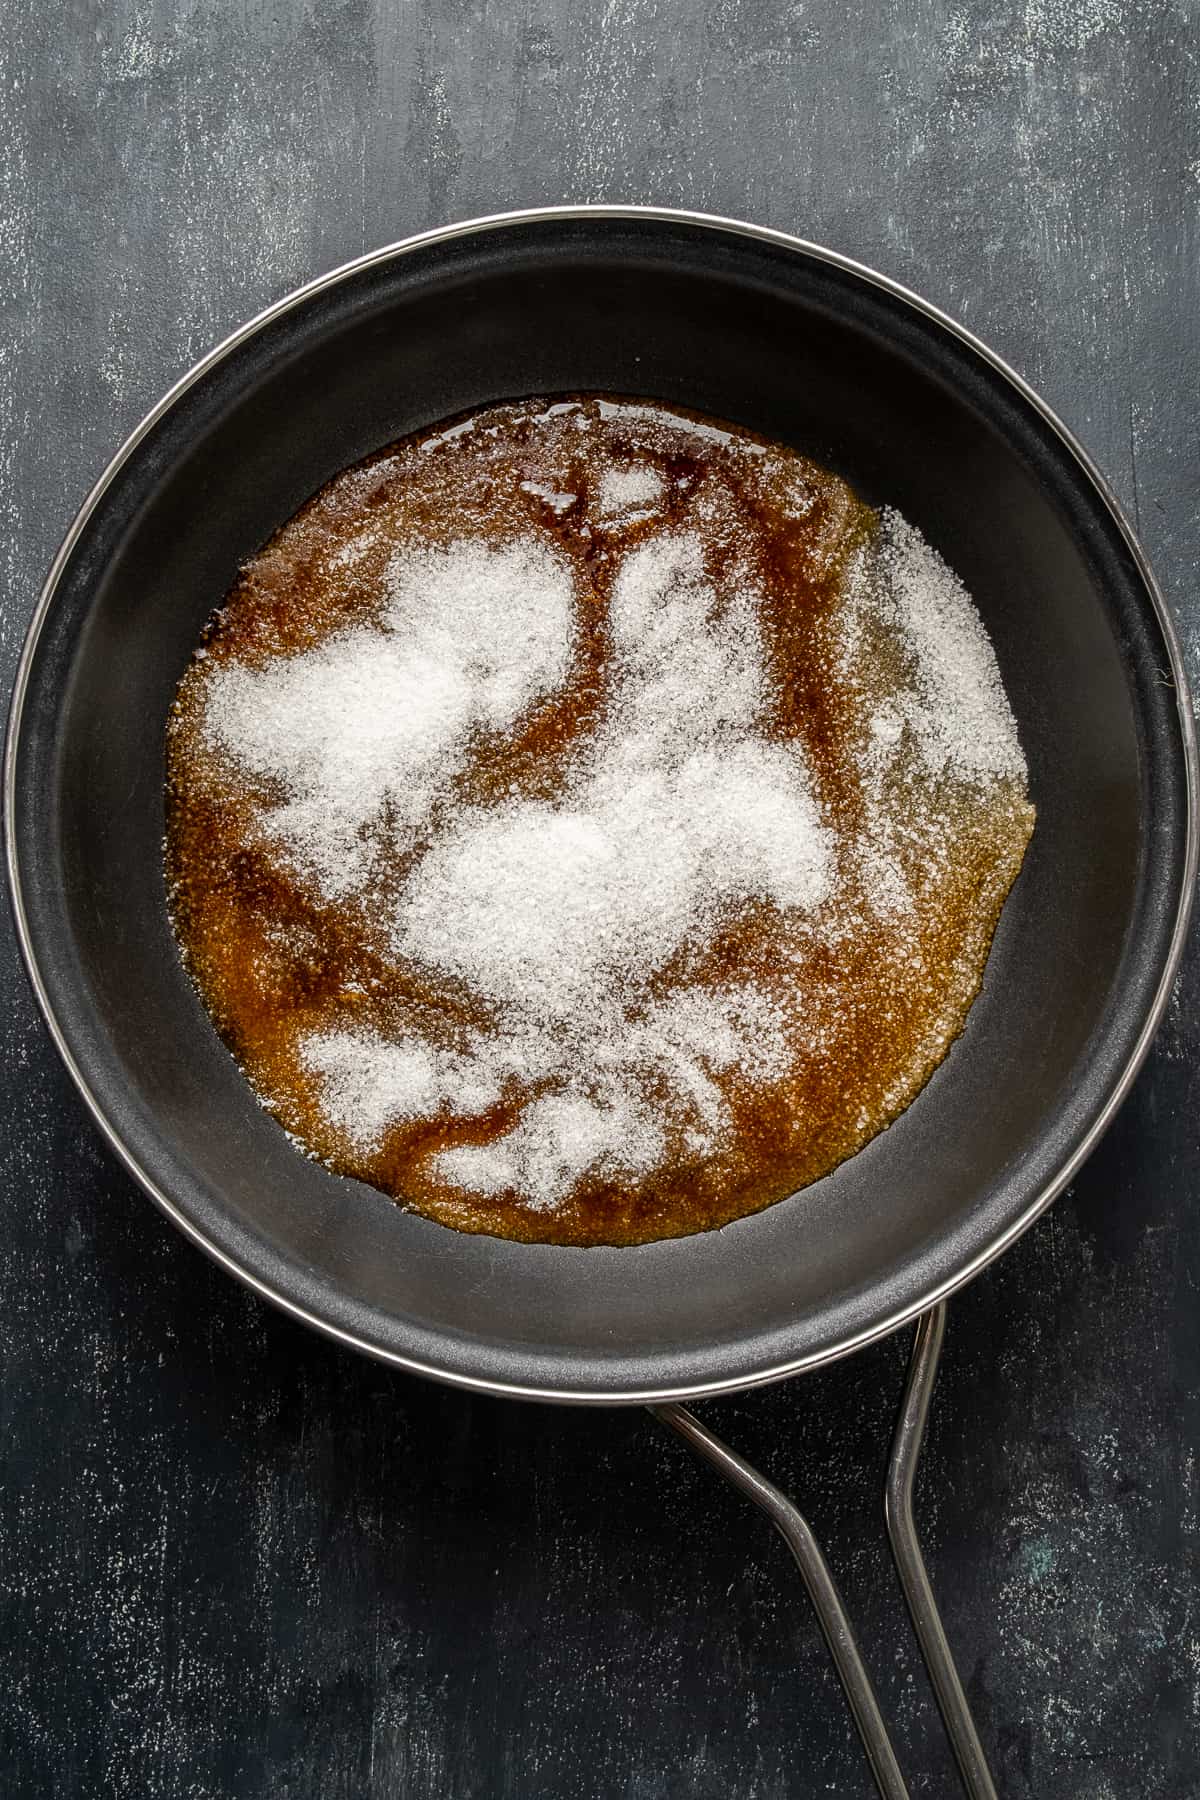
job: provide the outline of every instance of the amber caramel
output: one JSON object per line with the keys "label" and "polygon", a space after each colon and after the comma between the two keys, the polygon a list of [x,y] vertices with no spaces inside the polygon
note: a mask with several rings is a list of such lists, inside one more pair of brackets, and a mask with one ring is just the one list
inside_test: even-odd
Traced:
{"label": "amber caramel", "polygon": [[[922,756],[912,696],[921,686],[911,644],[869,606],[869,560],[881,523],[839,478],[783,447],[663,406],[586,397],[503,406],[397,444],[332,480],[246,566],[211,622],[180,686],[167,737],[167,867],[172,916],[186,966],[228,1048],[278,1123],[312,1156],[448,1226],[531,1241],[625,1245],[707,1229],[761,1209],[828,1174],[912,1103],[965,1025],[1006,895],[1019,870],[1034,821],[1021,768],[981,772]],[[704,1068],[720,1099],[720,1126],[689,1132],[671,1092],[646,1075],[638,1105],[661,1108],[669,1153],[647,1172],[587,1168],[552,1205],[517,1191],[477,1192],[438,1173],[441,1152],[502,1141],[555,1076],[507,1077],[494,1103],[468,1113],[441,1103],[423,1117],[398,1117],[369,1145],[349,1135],[302,1046],[332,1026],[383,1042],[422,1032],[443,1049],[503,1027],[502,1008],[459,976],[399,952],[387,922],[432,840],[465,810],[559,801],[613,707],[613,580],[639,545],[686,531],[700,543],[713,590],[752,582],[765,661],[763,736],[802,753],[831,860],[828,890],[815,906],[786,908],[752,895],[685,940],[639,988],[640,1004],[749,981],[780,1020],[787,1063],[759,1079],[747,1065]],[[370,873],[334,899],[270,832],[282,789],[217,746],[204,722],[214,685],[230,667],[261,671],[373,624],[397,553],[414,544],[443,550],[462,542],[545,545],[572,570],[576,612],[568,673],[503,732],[480,729],[420,825],[402,831],[386,805],[373,822]]]}

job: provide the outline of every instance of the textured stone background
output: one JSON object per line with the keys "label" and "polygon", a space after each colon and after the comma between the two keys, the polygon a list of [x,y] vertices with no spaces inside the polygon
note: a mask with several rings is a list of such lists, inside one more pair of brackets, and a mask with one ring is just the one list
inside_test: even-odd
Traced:
{"label": "textured stone background", "polygon": [[[8,679],[43,569],[84,492],[120,439],[171,380],[224,332],[302,279],[379,243],[456,216],[570,198],[680,203],[790,228],[875,264],[957,314],[1023,371],[1088,442],[1134,514],[1200,670],[1198,463],[1200,16],[1160,0],[604,0],[346,0],[339,5],[189,0],[34,8],[9,0],[0,39],[0,643]],[[578,1414],[466,1399],[356,1361],[263,1309],[188,1249],[102,1154],[39,1027],[9,939],[3,940],[5,1083],[0,1270],[4,1493],[0,1530],[0,1785],[8,1796],[341,1797],[715,1797],[759,1800],[872,1791],[786,1553],[762,1524],[641,1414]],[[1012,1254],[956,1302],[920,1502],[948,1621],[1006,1797],[1102,1800],[1200,1793],[1200,1632],[1197,1549],[1200,958],[1193,952],[1150,1064],[1106,1143],[1073,1189]],[[799,1385],[710,1407],[708,1416],[801,1496],[827,1537],[918,1795],[956,1792],[881,1544],[878,1484],[905,1348],[893,1342]]]}

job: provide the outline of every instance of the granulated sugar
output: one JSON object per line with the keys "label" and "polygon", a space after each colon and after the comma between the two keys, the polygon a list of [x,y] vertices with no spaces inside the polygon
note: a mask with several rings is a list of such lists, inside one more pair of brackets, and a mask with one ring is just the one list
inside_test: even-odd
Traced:
{"label": "granulated sugar", "polygon": [[301,1042],[300,1054],[303,1065],[322,1078],[325,1106],[360,1149],[376,1148],[395,1119],[434,1115],[449,1101],[460,1111],[483,1112],[495,1105],[500,1096],[499,1086],[484,1062],[472,1057],[449,1057],[418,1039],[394,1041],[366,1032],[314,1031]]}
{"label": "granulated sugar", "polygon": [[773,743],[761,732],[765,679],[751,590],[742,585],[725,606],[705,578],[698,540],[671,534],[633,551],[615,581],[610,618],[617,659],[607,720],[579,760],[563,800],[552,806],[524,803],[464,812],[450,822],[410,877],[396,919],[396,952],[460,976],[488,998],[539,1018],[552,1018],[642,985],[697,931],[713,929],[725,909],[758,895],[782,908],[811,908],[822,900],[829,881],[831,840],[818,814],[802,750]]}
{"label": "granulated sugar", "polygon": [[650,464],[611,468],[604,471],[599,484],[598,513],[606,520],[633,513],[646,514],[654,510],[666,495],[666,485],[661,475]]}
{"label": "granulated sugar", "polygon": [[578,1091],[567,1089],[538,1096],[526,1107],[518,1125],[504,1137],[487,1145],[462,1145],[439,1153],[437,1171],[445,1181],[490,1197],[509,1191],[520,1192],[535,1209],[553,1208],[585,1173],[636,1178],[651,1172],[666,1151],[665,1136],[653,1117],[620,1091],[600,1102]]}
{"label": "granulated sugar", "polygon": [[[1020,746],[990,642],[961,581],[894,510],[873,518],[839,481],[788,452],[652,406],[603,401],[495,409],[349,473],[278,539],[269,564],[197,654],[178,714],[175,793],[194,796],[194,853],[177,857],[180,915],[260,1090],[287,1128],[330,1160],[454,1223],[579,1242],[632,1241],[734,1216],[829,1168],[896,1115],[945,1053],[974,995],[994,921],[1031,827]],[[249,878],[237,936],[208,904],[213,836],[205,805],[238,852],[295,883],[296,914],[261,913],[261,883]],[[287,653],[231,650],[230,624],[255,607],[276,622],[302,603],[315,541],[329,628]],[[209,764],[254,801],[237,826],[204,771]],[[407,519],[406,496],[442,519],[437,549]],[[337,923],[337,952],[321,949],[320,917]],[[772,517],[788,552],[764,556]]]}
{"label": "granulated sugar", "polygon": [[[464,1115],[480,1110],[480,1069],[493,1067],[484,1106],[499,1099],[504,1075],[556,1084],[500,1145],[443,1152],[437,1166],[444,1179],[469,1169],[494,1186],[503,1167],[532,1204],[552,1204],[596,1161],[637,1174],[661,1136],[639,1094],[647,1079],[669,1082],[696,1149],[720,1132],[727,1114],[705,1065],[730,1066],[737,1043],[715,997],[690,1012],[708,1031],[680,1031],[688,1010],[648,1014],[651,978],[690,941],[709,935],[735,906],[757,896],[783,909],[815,907],[829,887],[832,842],[819,817],[802,751],[762,735],[766,683],[755,598],[747,575],[725,602],[705,576],[702,546],[693,536],[670,534],[632,551],[616,580],[610,618],[616,663],[608,718],[573,768],[562,800],[453,810],[406,883],[394,913],[392,941],[396,956],[455,975],[499,1009],[504,1028],[495,1045],[477,1035],[467,1056],[436,1057],[420,1043],[348,1042],[323,1034],[304,1045],[303,1060],[325,1077],[324,1105],[348,1138],[365,1149],[377,1141],[383,1124],[436,1113],[443,1104]],[[341,702],[370,721],[395,703],[390,675],[360,654],[358,694]],[[518,600],[497,580],[488,592],[487,642]],[[349,793],[362,761],[355,753],[353,767],[331,771],[322,792]],[[424,764],[426,782],[444,788],[447,769]],[[460,740],[445,733],[443,757],[458,757]],[[512,562],[511,577],[525,592],[526,568]],[[456,679],[463,665],[461,642],[448,666]],[[344,736],[326,748],[326,765],[337,759]],[[441,670],[428,670],[427,693],[440,687]],[[375,798],[360,790],[359,822]],[[455,566],[469,567],[474,554],[464,547]],[[472,622],[481,629],[482,599]]]}
{"label": "granulated sugar", "polygon": [[[504,1031],[471,1034],[463,1051],[447,1051],[419,1038],[393,1039],[361,1031],[310,1033],[300,1049],[303,1064],[321,1078],[324,1108],[362,1153],[372,1151],[395,1122],[433,1116],[445,1108],[468,1118],[492,1110],[514,1080],[556,1085],[524,1110],[518,1126],[496,1142],[441,1151],[436,1163],[441,1178],[489,1195],[514,1188],[536,1207],[554,1206],[589,1168],[634,1178],[653,1169],[668,1147],[653,1094],[669,1091],[674,1114],[686,1120],[690,1150],[708,1151],[729,1123],[728,1107],[712,1076],[739,1067],[747,1078],[765,1082],[787,1071],[786,1025],[777,1006],[753,988],[677,990],[668,1000],[644,1005],[636,1017],[609,992],[585,1018],[556,1019],[548,1029],[510,1009]],[[629,994],[625,983],[611,980],[594,987]]]}
{"label": "granulated sugar", "polygon": [[950,768],[974,778],[1024,778],[1026,770],[1013,715],[1003,688],[993,648],[963,584],[914,527],[892,508],[883,510],[875,554],[858,568],[863,589],[857,603],[872,610],[876,620],[894,626],[910,661],[911,683],[874,717],[872,729],[878,759],[886,763],[906,728],[911,731],[924,763],[936,775]]}
{"label": "granulated sugar", "polygon": [[570,566],[541,543],[518,543],[497,549],[466,540],[446,550],[404,549],[387,568],[385,600],[377,624],[341,633],[312,650],[256,667],[229,665],[208,690],[204,724],[205,736],[249,774],[286,796],[262,809],[262,830],[332,900],[353,892],[368,877],[377,846],[368,833],[389,807],[404,834],[419,832],[433,804],[462,766],[474,733],[509,726],[537,696],[562,682],[570,665],[574,627],[574,584]]}

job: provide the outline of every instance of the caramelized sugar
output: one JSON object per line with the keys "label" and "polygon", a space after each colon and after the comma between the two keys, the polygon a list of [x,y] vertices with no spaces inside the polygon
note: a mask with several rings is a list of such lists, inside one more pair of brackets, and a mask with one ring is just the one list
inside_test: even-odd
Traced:
{"label": "caramelized sugar", "polygon": [[[978,993],[991,938],[1033,826],[1023,784],[1010,776],[981,784],[909,768],[888,801],[902,826],[897,854],[912,904],[888,911],[874,891],[863,758],[864,692],[903,652],[882,633],[874,650],[879,669],[847,673],[844,617],[847,562],[876,532],[876,518],[838,478],[780,447],[666,408],[588,398],[503,406],[395,446],[334,479],[243,569],[182,681],[167,740],[167,869],[175,927],[187,967],[221,1035],[263,1102],[299,1144],[325,1163],[456,1229],[569,1244],[630,1244],[714,1227],[767,1206],[833,1170],[906,1108],[944,1057]],[[519,795],[553,800],[575,749],[595,732],[604,710],[609,658],[607,600],[618,561],[665,522],[700,530],[714,584],[736,559],[755,564],[772,676],[770,736],[804,746],[824,821],[837,833],[832,897],[808,920],[750,904],[655,978],[665,993],[683,971],[689,983],[752,979],[788,1016],[793,1057],[784,1078],[758,1082],[737,1069],[715,1074],[732,1122],[716,1149],[693,1154],[681,1141],[666,1165],[636,1180],[585,1175],[558,1206],[540,1209],[515,1192],[485,1198],[437,1178],[436,1153],[509,1132],[534,1090],[509,1089],[489,1114],[395,1124],[371,1152],[356,1151],[322,1109],[321,1083],[297,1051],[306,1034],[351,1022],[388,1037],[426,1017],[436,1032],[487,1025],[492,1015],[466,987],[390,952],[377,923],[426,841],[394,841],[370,893],[331,905],[272,845],[258,823],[269,793],[210,748],[201,729],[208,683],[228,663],[262,667],[375,617],[386,567],[398,544],[482,538],[495,547],[537,536],[566,554],[578,575],[579,641],[569,681],[530,709],[512,733],[479,738],[454,796],[482,806]],[[600,471],[634,461],[661,474],[666,492],[656,511],[605,525],[598,511]]]}

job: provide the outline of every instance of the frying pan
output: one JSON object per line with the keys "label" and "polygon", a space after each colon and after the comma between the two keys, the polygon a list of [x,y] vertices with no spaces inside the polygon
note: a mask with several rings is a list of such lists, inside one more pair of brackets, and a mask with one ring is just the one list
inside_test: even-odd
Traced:
{"label": "frying pan", "polygon": [[[1070,1179],[1127,1091],[1164,1004],[1180,952],[1195,869],[1196,751],[1178,644],[1147,564],[1105,485],[1071,436],[1011,370],[959,327],[898,286],[826,250],[733,222],[634,208],[569,208],[483,220],[423,235],[351,263],[281,301],[216,349],[166,396],[118,453],[73,523],[39,602],[16,680],[5,769],[9,870],[22,951],[51,1034],[103,1135],[149,1195],[187,1235],[256,1291],[334,1338],[407,1369],[470,1387],[547,1400],[657,1402],[747,1388],[840,1356],[932,1306],[1006,1248]],[[820,1184],[720,1231],[626,1250],[527,1245],[452,1233],[302,1159],[252,1097],[184,976],[167,920],[162,869],[164,724],[173,692],[206,618],[244,562],[313,491],[348,463],[419,426],[504,398],[585,390],[649,396],[742,423],[840,471],[868,501],[898,505],[967,582],[991,635],[1028,759],[1039,821],[965,1032],[914,1105],[886,1132]]]}

